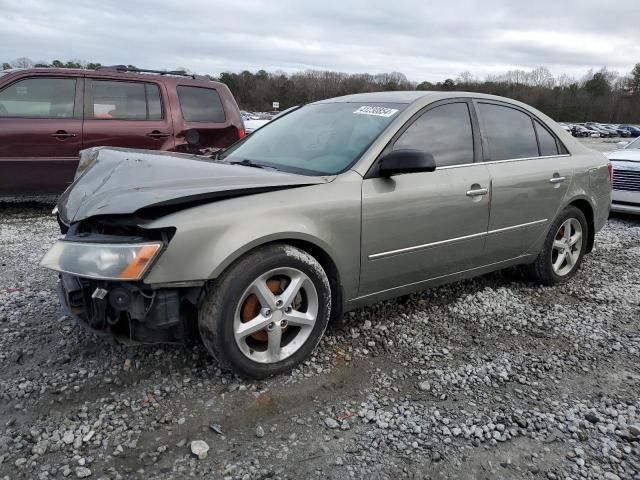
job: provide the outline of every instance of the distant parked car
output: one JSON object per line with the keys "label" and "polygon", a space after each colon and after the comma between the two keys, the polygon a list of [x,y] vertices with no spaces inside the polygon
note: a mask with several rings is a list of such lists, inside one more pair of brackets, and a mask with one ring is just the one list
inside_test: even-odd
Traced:
{"label": "distant parked car", "polygon": [[594,132],[592,132],[584,126],[575,124],[577,125],[572,125],[572,129],[571,132],[573,136],[578,137],[588,137]]}
{"label": "distant parked car", "polygon": [[631,133],[627,130],[623,128],[619,125],[611,125],[611,127],[615,129],[620,137],[626,138],[631,136]]}
{"label": "distant parked car", "polygon": [[0,74],[0,195],[59,194],[73,181],[80,149],[97,146],[111,146],[196,153],[227,147],[246,135],[236,102],[226,85],[198,76],[176,71],[170,72],[132,69],[120,66],[92,70],[43,68],[10,70]]}
{"label": "distant parked car", "polygon": [[628,144],[622,149],[611,152],[607,155],[613,167],[612,200],[611,211],[640,214],[640,138],[636,138],[635,140]]}
{"label": "distant parked car", "polygon": [[633,137],[637,137],[640,136],[640,128],[637,127],[633,125],[620,125],[620,129],[621,128],[629,132],[629,136]]}
{"label": "distant parked car", "polygon": [[620,136],[619,135],[618,130],[608,125],[600,125],[600,128],[605,131],[609,133],[609,137],[611,138]]}
{"label": "distant parked car", "polygon": [[586,124],[585,122],[585,127],[593,131],[595,131],[599,133],[600,137],[604,138],[608,138],[615,135],[614,134],[614,133],[608,129],[599,124],[598,124],[591,122],[587,122]]}

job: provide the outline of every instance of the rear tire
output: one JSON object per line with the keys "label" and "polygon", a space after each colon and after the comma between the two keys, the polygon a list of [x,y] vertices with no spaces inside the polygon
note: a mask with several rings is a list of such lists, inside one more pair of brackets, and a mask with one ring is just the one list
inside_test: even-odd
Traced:
{"label": "rear tire", "polygon": [[581,210],[573,206],[569,206],[562,211],[550,226],[542,249],[534,263],[528,267],[528,272],[535,281],[549,286],[564,283],[574,276],[579,269],[587,246],[588,233],[588,226],[585,216]]}
{"label": "rear tire", "polygon": [[264,378],[288,371],[308,357],[318,344],[327,326],[331,310],[331,292],[327,275],[316,259],[303,250],[284,244],[273,244],[251,252],[236,262],[219,277],[206,297],[199,311],[198,321],[201,338],[209,353],[218,360],[221,367],[252,378]]}

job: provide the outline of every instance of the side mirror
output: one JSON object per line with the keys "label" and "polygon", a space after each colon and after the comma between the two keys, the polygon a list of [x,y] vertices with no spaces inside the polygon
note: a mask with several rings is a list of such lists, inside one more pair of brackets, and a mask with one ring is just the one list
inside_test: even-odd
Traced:
{"label": "side mirror", "polygon": [[379,175],[382,177],[389,177],[395,175],[410,173],[427,172],[433,172],[436,168],[436,164],[432,154],[418,150],[406,149],[400,149],[390,152],[380,159],[379,164]]}

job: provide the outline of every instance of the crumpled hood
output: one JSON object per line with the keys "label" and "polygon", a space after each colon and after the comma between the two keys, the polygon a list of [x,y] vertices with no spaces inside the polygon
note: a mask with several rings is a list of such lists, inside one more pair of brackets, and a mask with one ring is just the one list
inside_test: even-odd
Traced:
{"label": "crumpled hood", "polygon": [[84,156],[89,155],[92,163],[76,181],[62,194],[57,205],[62,222],[69,224],[97,215],[108,215],[131,214],[143,208],[187,204],[279,189],[326,183],[335,178],[299,175],[226,163],[185,154],[102,147],[81,152]]}

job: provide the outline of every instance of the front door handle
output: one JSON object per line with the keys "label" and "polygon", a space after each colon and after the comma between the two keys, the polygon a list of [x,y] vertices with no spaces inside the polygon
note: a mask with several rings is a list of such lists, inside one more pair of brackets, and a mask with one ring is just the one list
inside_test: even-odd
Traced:
{"label": "front door handle", "polygon": [[60,139],[65,139],[75,137],[79,134],[73,133],[69,133],[63,130],[59,130],[54,133],[51,133],[50,136]]}
{"label": "front door handle", "polygon": [[147,133],[146,136],[156,139],[160,139],[167,138],[171,135],[168,133],[161,132],[157,130],[154,130],[154,131]]}
{"label": "front door handle", "polygon": [[465,196],[472,197],[483,196],[489,193],[487,188],[475,188],[477,189],[472,189],[467,191]]}
{"label": "front door handle", "polygon": [[555,184],[561,183],[565,181],[566,179],[566,177],[559,176],[555,176],[549,179],[549,181],[550,183]]}

